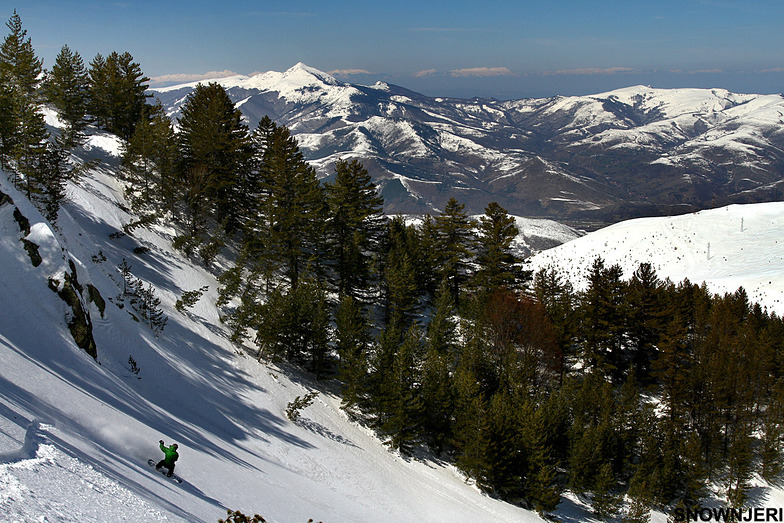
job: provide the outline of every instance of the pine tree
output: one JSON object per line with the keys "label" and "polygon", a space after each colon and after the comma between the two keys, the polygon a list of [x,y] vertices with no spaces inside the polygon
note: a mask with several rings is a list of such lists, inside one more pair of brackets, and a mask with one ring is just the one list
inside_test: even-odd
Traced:
{"label": "pine tree", "polygon": [[154,105],[144,107],[141,118],[130,140],[124,144],[123,155],[123,165],[130,176],[133,201],[140,204],[160,206],[174,214],[177,191],[175,166],[177,155],[177,141],[171,121],[166,115],[158,99]]}
{"label": "pine tree", "polygon": [[[10,31],[0,46],[0,83],[3,87],[0,101],[7,103],[0,112],[3,152],[9,155],[15,161],[18,174],[23,178],[25,192],[29,198],[43,190],[41,168],[44,164],[49,134],[45,127],[43,116],[40,111],[41,102],[38,91],[42,69],[42,62],[35,54],[31,41],[22,25],[20,16],[15,12],[6,24]],[[8,164],[7,157],[3,163]]]}
{"label": "pine tree", "polygon": [[560,390],[547,395],[527,422],[523,423],[526,441],[526,448],[529,455],[525,486],[526,497],[540,514],[555,510],[560,502],[563,486],[558,476],[558,471],[568,451],[567,435],[569,418],[568,407],[563,400],[563,396]]}
{"label": "pine tree", "polygon": [[627,298],[629,313],[629,336],[633,344],[632,362],[636,377],[643,383],[648,383],[652,360],[655,356],[660,334],[663,329],[664,317],[663,305],[661,298],[661,283],[650,263],[642,263],[634,273],[629,283]]}
{"label": "pine tree", "polygon": [[25,99],[26,103],[38,103],[38,90],[42,68],[42,62],[35,54],[31,41],[22,25],[21,18],[15,9],[13,15],[6,24],[10,31],[0,47],[0,79],[3,85],[10,86],[17,96]]}
{"label": "pine tree", "polygon": [[447,203],[443,212],[435,218],[431,233],[433,237],[433,255],[435,259],[434,265],[437,269],[438,281],[446,279],[449,285],[453,300],[456,305],[460,305],[460,290],[469,275],[469,267],[468,263],[472,256],[473,250],[473,223],[465,212],[465,206],[452,197]]}
{"label": "pine tree", "polygon": [[9,163],[13,157],[18,138],[17,133],[17,124],[15,108],[14,92],[10,85],[0,82],[0,168],[8,169]]}
{"label": "pine tree", "polygon": [[343,296],[337,309],[336,320],[335,347],[339,357],[338,368],[338,378],[343,387],[343,394],[342,407],[347,410],[361,404],[367,383],[368,364],[367,363],[369,347],[371,342],[370,327],[357,301],[350,296]]}
{"label": "pine tree", "polygon": [[621,503],[621,499],[617,491],[616,481],[610,463],[603,463],[600,468],[597,475],[591,504],[597,516],[603,520],[609,519],[615,516],[620,509]]}
{"label": "pine tree", "polygon": [[415,320],[415,313],[418,307],[419,295],[414,264],[407,239],[408,230],[399,218],[395,218],[388,225],[385,241],[387,251],[385,257],[383,275],[384,309],[386,325],[400,332],[405,332]]}
{"label": "pine tree", "polygon": [[563,357],[559,371],[559,382],[563,384],[566,358],[574,352],[573,348],[577,325],[576,310],[576,296],[570,281],[563,279],[554,268],[543,268],[536,273],[534,278],[533,291],[536,300],[544,306],[548,318],[552,327],[556,343]]}
{"label": "pine tree", "polygon": [[[456,371],[455,380],[456,403],[455,416],[454,443],[457,451],[456,465],[470,477],[475,479],[479,485],[486,486],[486,473],[489,466],[488,458],[490,439],[488,412],[488,405],[482,390],[481,377],[477,372],[477,361],[481,356],[477,353],[479,349],[477,340],[473,339],[465,346],[463,360]],[[466,355],[466,350],[472,353]]]}
{"label": "pine tree", "polygon": [[782,451],[784,450],[782,443],[784,442],[784,381],[780,377],[773,386],[768,399],[768,404],[763,417],[763,424],[764,435],[762,439],[762,448],[760,452],[761,470],[761,476],[770,482],[774,481],[781,473],[784,467]]}
{"label": "pine tree", "polygon": [[421,333],[415,325],[409,330],[395,354],[392,369],[392,380],[391,394],[387,401],[387,417],[381,427],[382,431],[390,436],[390,446],[406,453],[410,453],[414,445],[419,442],[422,436],[426,411],[420,388],[421,381],[420,370],[422,358],[422,346]]}
{"label": "pine tree", "polygon": [[47,74],[43,87],[46,98],[58,111],[58,118],[66,124],[63,133],[63,142],[66,147],[73,147],[81,141],[81,135],[88,122],[86,117],[89,98],[89,77],[83,61],[78,52],[74,52],[65,44],[57,56],[51,71]]}
{"label": "pine tree", "polygon": [[436,296],[435,308],[432,319],[427,327],[425,343],[425,354],[422,372],[422,395],[424,399],[426,413],[425,426],[429,442],[439,452],[451,436],[454,401],[454,393],[450,365],[455,360],[457,340],[456,325],[453,319],[455,312],[447,286],[443,283]]}
{"label": "pine tree", "polygon": [[39,194],[45,190],[42,169],[45,159],[49,134],[45,127],[43,117],[37,104],[25,102],[16,97],[20,105],[17,106],[17,136],[14,151],[14,156],[17,170],[23,178],[23,184],[27,197],[32,200],[34,194]]}
{"label": "pine tree", "polygon": [[329,208],[329,220],[328,235],[331,250],[335,263],[338,293],[349,295],[359,300],[369,284],[373,253],[379,250],[380,237],[383,232],[384,215],[382,213],[383,201],[365,168],[356,160],[349,161],[340,160],[336,163],[334,182],[326,185],[326,195]]}
{"label": "pine tree", "polygon": [[107,57],[98,54],[90,64],[89,75],[89,111],[98,125],[126,140],[130,139],[141,117],[147,98],[152,95],[147,94],[149,78],[143,75],[140,65],[134,61],[129,52],[121,53],[113,52]]}
{"label": "pine tree", "polygon": [[326,208],[324,190],[318,181],[314,168],[306,163],[294,137],[286,127],[280,126],[271,131],[264,151],[262,169],[262,193],[260,201],[267,222],[266,255],[272,264],[279,266],[291,287],[296,287],[302,273],[320,277],[324,254],[322,248],[326,218]]}
{"label": "pine tree", "polygon": [[587,365],[600,370],[617,381],[621,381],[626,369],[626,363],[622,351],[626,325],[624,301],[625,295],[624,283],[622,279],[622,269],[617,264],[607,268],[601,258],[596,258],[590,268],[588,277],[589,287],[584,293],[580,309],[581,319],[581,334],[584,341],[584,355]]}
{"label": "pine tree", "polygon": [[513,289],[522,283],[522,275],[518,265],[520,261],[511,250],[511,244],[519,232],[513,217],[509,216],[506,210],[496,202],[492,202],[485,208],[485,215],[479,218],[476,261],[478,268],[474,276],[476,286],[486,292],[490,292],[498,287],[502,286]]}
{"label": "pine tree", "polygon": [[489,439],[486,451],[487,469],[479,477],[481,486],[496,492],[506,499],[519,501],[525,498],[525,475],[528,469],[528,461],[530,457],[526,451],[523,426],[530,419],[532,406],[524,396],[513,391],[500,390],[490,398],[488,413],[488,427]]}
{"label": "pine tree", "polygon": [[78,170],[70,165],[66,151],[57,143],[48,142],[42,155],[38,157],[38,163],[35,169],[36,173],[36,178],[40,186],[35,199],[42,204],[45,217],[52,223],[56,223],[60,207],[66,196],[66,181],[74,177]]}
{"label": "pine tree", "polygon": [[216,220],[223,225],[226,232],[231,233],[239,228],[241,221],[240,217],[245,201],[244,187],[239,183],[242,171],[248,168],[250,153],[248,130],[242,120],[241,112],[236,108],[223,87],[213,82],[207,85],[199,84],[188,96],[182,107],[179,125],[180,154],[181,172],[201,174],[186,181],[201,185],[199,192],[201,201],[193,201],[192,212],[210,210],[210,215],[214,212]]}

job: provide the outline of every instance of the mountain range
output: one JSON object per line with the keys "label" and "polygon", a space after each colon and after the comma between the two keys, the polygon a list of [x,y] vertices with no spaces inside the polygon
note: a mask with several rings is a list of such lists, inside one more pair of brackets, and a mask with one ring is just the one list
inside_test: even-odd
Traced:
{"label": "mountain range", "polygon": [[[579,224],[604,224],[638,216],[674,214],[735,203],[750,203],[780,200],[784,181],[784,101],[782,95],[738,94],[722,89],[660,89],[636,86],[595,95],[502,101],[484,98],[465,99],[430,97],[382,81],[370,87],[342,82],[330,75],[300,63],[286,71],[215,79],[235,102],[252,130],[265,114],[291,130],[306,158],[324,178],[331,176],[336,159],[360,158],[381,190],[388,213],[432,213],[440,210],[451,196],[466,204],[466,211],[480,213],[490,201],[497,201],[514,215],[557,219]],[[151,90],[175,119],[196,82]]]}

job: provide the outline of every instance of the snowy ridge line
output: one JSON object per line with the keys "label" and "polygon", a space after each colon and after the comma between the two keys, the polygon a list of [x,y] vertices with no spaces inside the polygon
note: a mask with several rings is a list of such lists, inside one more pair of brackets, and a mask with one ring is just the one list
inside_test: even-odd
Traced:
{"label": "snowy ridge line", "polygon": [[678,216],[634,219],[618,223],[532,256],[530,260],[533,271],[548,267],[557,270],[580,291],[588,287],[588,267],[600,255],[607,265],[618,264],[623,270],[625,278],[629,278],[642,262],[651,263],[660,279],[669,278],[675,285],[686,279],[698,284],[705,282],[711,292],[721,294],[734,292],[743,286],[751,303],[758,303],[772,313],[784,315],[784,201],[753,204],[733,205]]}

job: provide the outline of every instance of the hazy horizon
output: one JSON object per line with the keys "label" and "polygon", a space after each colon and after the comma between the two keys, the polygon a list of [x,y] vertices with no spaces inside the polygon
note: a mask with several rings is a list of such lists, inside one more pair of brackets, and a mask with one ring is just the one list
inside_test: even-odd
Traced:
{"label": "hazy horizon", "polygon": [[591,94],[640,84],[663,88],[687,87],[724,88],[736,92],[770,94],[784,91],[784,34],[780,31],[784,2],[769,0],[695,0],[644,2],[557,0],[552,2],[506,1],[402,1],[392,5],[353,1],[329,2],[305,0],[286,8],[271,2],[238,1],[228,4],[203,0],[122,2],[30,0],[23,6],[3,1],[6,21],[16,9],[37,53],[49,69],[63,44],[78,52],[88,64],[96,54],[129,51],[154,85],[171,84],[173,76],[185,81],[231,74],[249,74],[272,70],[283,71],[301,61],[347,82],[369,84],[384,80],[430,96],[517,98]]}

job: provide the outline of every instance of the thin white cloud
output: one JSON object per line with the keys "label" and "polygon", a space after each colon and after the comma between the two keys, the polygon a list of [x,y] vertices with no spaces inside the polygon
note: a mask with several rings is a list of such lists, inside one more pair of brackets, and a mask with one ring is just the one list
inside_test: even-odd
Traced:
{"label": "thin white cloud", "polygon": [[154,86],[169,85],[181,83],[186,83],[210,79],[224,78],[238,75],[238,73],[228,70],[222,71],[214,71],[203,73],[189,73],[169,74],[150,78],[150,84]]}
{"label": "thin white cloud", "polygon": [[471,32],[484,31],[487,29],[479,28],[473,28],[447,27],[416,27],[409,30],[416,32],[432,32],[436,33],[453,32]]}
{"label": "thin white cloud", "polygon": [[363,69],[354,68],[356,69],[341,69],[329,71],[328,74],[335,76],[343,76],[366,75],[371,75],[375,73]]}
{"label": "thin white cloud", "polygon": [[438,71],[435,69],[429,69],[425,70],[419,71],[415,73],[414,72],[412,76],[419,78],[424,77],[435,75]]}
{"label": "thin white cloud", "polygon": [[778,68],[774,68],[764,69],[759,72],[763,73],[779,73],[784,72],[784,67],[780,67]]}
{"label": "thin white cloud", "polygon": [[478,67],[474,68],[454,69],[449,73],[454,77],[484,77],[507,76],[516,76],[507,67]]}
{"label": "thin white cloud", "polygon": [[583,68],[564,70],[552,71],[543,73],[544,76],[565,75],[608,75],[633,72],[633,69],[626,67],[612,67],[610,68]]}

